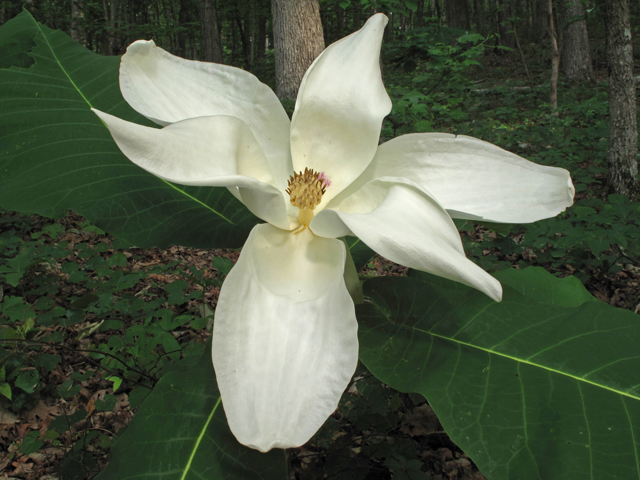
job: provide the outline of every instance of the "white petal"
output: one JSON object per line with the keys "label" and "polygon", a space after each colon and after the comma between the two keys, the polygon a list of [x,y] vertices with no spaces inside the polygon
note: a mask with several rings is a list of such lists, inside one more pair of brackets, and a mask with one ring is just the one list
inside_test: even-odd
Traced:
{"label": "white petal", "polygon": [[502,291],[500,283],[465,256],[459,234],[453,222],[445,210],[426,192],[416,185],[402,179],[386,177],[369,183],[342,203],[339,210],[324,209],[312,220],[310,227],[317,235],[331,237],[336,233],[344,234],[343,229],[348,229],[379,254],[394,262],[459,282],[477,289],[497,301],[501,301]]}
{"label": "white petal", "polygon": [[213,361],[224,408],[231,430],[241,443],[264,452],[274,448],[289,448],[305,444],[335,409],[356,368],[358,356],[357,325],[353,303],[344,283],[345,247],[341,241],[314,236],[308,229],[298,234],[283,231],[264,224],[253,229],[236,264],[223,284],[215,314],[213,337]]}
{"label": "white petal", "polygon": [[369,167],[347,192],[343,192],[342,199],[370,180],[386,176],[404,177],[412,180],[432,194],[445,209],[455,218],[480,219],[493,222],[516,223],[527,223],[554,216],[563,211],[572,204],[575,191],[568,170],[538,165],[489,143],[471,137],[439,133],[425,133],[401,136],[381,145]]}
{"label": "white petal", "polygon": [[295,172],[307,167],[325,173],[331,184],[323,198],[320,208],[361,174],[373,157],[378,144],[382,120],[391,111],[391,102],[383,85],[379,64],[380,49],[384,28],[388,20],[386,16],[379,14],[370,18],[362,29],[330,46],[319,56],[306,73],[300,88],[291,127],[291,148]]}
{"label": "white petal", "polygon": [[279,187],[283,191],[292,168],[289,150],[289,133],[290,121],[280,102],[272,90],[253,75],[243,70],[225,65],[187,60],[172,55],[155,45],[153,41],[137,41],[130,45],[122,58],[120,70],[120,87],[125,100],[136,110],[158,124],[165,125],[186,119],[203,116],[226,115],[241,119],[249,126],[266,155]]}
{"label": "white petal", "polygon": [[282,193],[275,187],[275,183],[263,152],[248,126],[238,118],[221,116],[192,118],[171,124],[161,129],[147,127],[125,121],[94,109],[95,113],[104,121],[121,151],[134,163],[153,174],[168,181],[184,185],[237,187],[240,200],[259,218],[286,229],[290,226]]}

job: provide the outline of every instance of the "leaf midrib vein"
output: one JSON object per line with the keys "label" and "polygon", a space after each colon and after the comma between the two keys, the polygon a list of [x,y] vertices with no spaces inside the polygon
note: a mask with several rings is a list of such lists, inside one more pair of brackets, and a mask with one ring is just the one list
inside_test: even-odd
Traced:
{"label": "leaf midrib vein", "polygon": [[191,467],[192,462],[195,456],[201,442],[211,421],[221,402],[221,397],[219,397],[217,401],[207,419],[197,439],[186,466],[181,476],[180,480],[185,480],[186,477]]}
{"label": "leaf midrib vein", "polygon": [[640,397],[583,378],[540,364],[532,362],[528,360],[518,358],[504,353],[493,351],[491,349],[472,344],[453,338],[415,327],[409,327],[403,324],[398,324],[394,322],[385,314],[383,309],[375,302],[372,302],[375,307],[390,323],[394,324],[400,328],[409,328],[441,339],[446,340],[475,349],[492,354],[517,362],[539,368],[571,378],[577,381],[580,381],[636,400],[640,400]]}
{"label": "leaf midrib vein", "polygon": [[[36,21],[36,25],[42,37],[46,43],[56,63],[73,86],[90,108],[94,108],[93,106],[83,93],[77,86],[64,67],[58,58],[48,38],[43,31],[40,24]],[[214,213],[232,225],[235,225],[235,223],[220,213],[210,207],[201,201],[190,195],[170,182],[163,179],[161,179],[164,183]],[[106,129],[106,124],[102,122]]]}

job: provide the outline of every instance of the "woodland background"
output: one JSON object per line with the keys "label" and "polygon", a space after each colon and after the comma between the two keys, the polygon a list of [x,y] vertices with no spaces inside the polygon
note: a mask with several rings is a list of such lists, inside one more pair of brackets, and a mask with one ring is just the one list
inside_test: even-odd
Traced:
{"label": "woodland background", "polygon": [[[569,168],[577,190],[576,205],[561,216],[529,225],[496,225],[457,221],[468,257],[490,272],[538,265],[559,277],[575,275],[598,300],[639,313],[640,307],[640,207],[633,189],[637,183],[636,104],[633,51],[640,26],[640,3],[616,2],[626,9],[628,24],[611,17],[610,1],[494,0],[372,1],[302,0],[296,4],[319,12],[323,46],[358,30],[371,14],[382,11],[390,17],[382,52],[383,76],[395,107],[383,125],[382,142],[404,133],[442,131],[475,136],[542,164]],[[205,348],[221,282],[237,258],[238,250],[206,251],[175,246],[168,249],[141,249],[112,237],[74,213],[57,220],[0,211],[0,478],[78,480],[92,478],[110,462],[110,448],[163,374],[194,365]],[[278,82],[277,11],[295,2],[278,0],[85,0],[0,1],[0,26],[25,9],[49,28],[62,30],[87,48],[103,55],[120,55],[136,39],[151,39],[167,50],[185,58],[221,62],[248,70],[276,90],[291,114],[296,85],[286,74]],[[290,451],[290,478],[407,479],[483,479],[471,460],[449,438],[421,395],[399,393],[380,383],[361,365],[338,411],[306,446]],[[620,109],[612,103],[611,32],[626,25],[634,45],[625,58],[627,89]],[[407,274],[405,269],[350,245],[362,277]],[[618,136],[628,142],[612,149],[614,115],[626,108],[634,110]],[[612,168],[611,151],[626,159],[621,168]],[[284,35],[285,42],[318,40]]]}

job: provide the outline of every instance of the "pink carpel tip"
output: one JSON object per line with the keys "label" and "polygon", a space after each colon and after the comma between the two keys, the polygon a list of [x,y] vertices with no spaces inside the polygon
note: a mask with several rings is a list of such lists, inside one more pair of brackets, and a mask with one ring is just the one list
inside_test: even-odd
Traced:
{"label": "pink carpel tip", "polygon": [[323,181],[323,186],[328,187],[329,187],[331,183],[324,173],[325,172],[321,172],[318,177],[318,179]]}

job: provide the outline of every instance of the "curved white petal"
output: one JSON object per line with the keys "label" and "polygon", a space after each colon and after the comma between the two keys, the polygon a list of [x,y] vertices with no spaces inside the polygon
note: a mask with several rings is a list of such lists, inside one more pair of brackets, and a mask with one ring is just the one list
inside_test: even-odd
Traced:
{"label": "curved white petal", "polygon": [[466,258],[458,231],[446,211],[428,194],[418,186],[400,178],[386,177],[371,182],[342,202],[340,210],[324,209],[312,220],[310,227],[317,235],[330,237],[350,231],[376,252],[394,262],[456,281],[478,289],[496,301],[501,301],[502,289],[499,282],[471,261]]}
{"label": "curved white petal", "polygon": [[391,111],[391,102],[383,85],[379,63],[380,49],[384,28],[388,20],[386,16],[379,14],[370,18],[362,29],[332,44],[319,56],[306,73],[300,87],[291,126],[291,148],[294,170],[299,171],[307,167],[325,173],[331,183],[318,208],[322,208],[326,203],[359,176],[373,158],[378,144],[382,120]]}
{"label": "curved white petal", "polygon": [[358,356],[357,325],[353,303],[344,282],[345,246],[340,240],[316,237],[308,229],[296,235],[264,224],[254,227],[235,266],[223,284],[215,314],[213,337],[213,361],[224,408],[231,430],[241,443],[264,452],[274,448],[288,448],[305,444],[336,408],[340,398],[356,368]]}
{"label": "curved white petal", "polygon": [[241,69],[219,64],[186,60],[172,55],[156,46],[154,42],[140,40],[130,45],[121,60],[120,75],[120,88],[125,99],[135,110],[157,123],[164,125],[195,117],[221,115],[233,116],[242,120],[250,127],[266,156],[281,191],[286,188],[286,180],[292,171],[289,149],[289,133],[290,121],[280,102],[272,90],[253,75]]}
{"label": "curved white petal", "polygon": [[239,199],[259,218],[286,229],[290,228],[282,193],[275,187],[275,183],[263,152],[248,126],[238,118],[221,116],[192,118],[171,124],[161,129],[147,127],[125,121],[95,109],[93,110],[105,123],[121,151],[134,163],[153,174],[171,182],[184,185],[238,187]]}
{"label": "curved white petal", "polygon": [[428,191],[455,218],[480,219],[493,222],[516,223],[527,223],[554,216],[572,205],[575,192],[569,172],[563,169],[538,165],[489,143],[471,137],[441,133],[407,134],[380,145],[375,157],[363,175],[336,202],[347,196],[369,181],[384,176],[404,177],[410,179]]}

